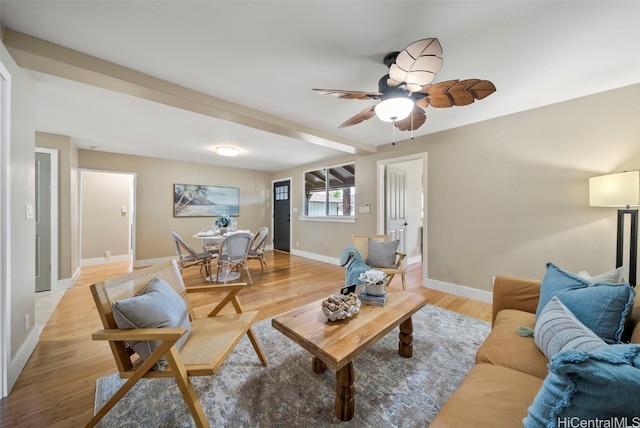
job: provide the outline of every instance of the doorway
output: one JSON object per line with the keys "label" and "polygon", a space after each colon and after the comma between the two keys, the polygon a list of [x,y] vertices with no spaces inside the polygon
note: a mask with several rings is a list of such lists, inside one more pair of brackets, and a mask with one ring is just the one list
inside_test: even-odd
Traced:
{"label": "doorway", "polygon": [[273,182],[273,246],[275,250],[290,252],[291,220],[290,206],[291,194],[291,179],[277,181]]}
{"label": "doorway", "polygon": [[49,291],[57,288],[58,272],[58,151],[53,149],[36,148],[35,159],[35,196],[34,217],[36,229],[35,244],[36,253],[35,255],[36,279],[35,292]]}
{"label": "doorway", "polygon": [[388,234],[394,239],[404,238],[405,250],[407,265],[422,262],[423,270],[423,278],[428,278],[428,265],[427,261],[428,247],[426,238],[428,221],[427,216],[426,178],[427,174],[427,153],[419,153],[417,154],[382,160],[377,162],[378,167],[377,180],[378,200],[385,202],[378,205],[377,220],[377,233]]}
{"label": "doorway", "polygon": [[89,170],[80,170],[80,252],[81,266],[85,266],[119,262],[131,262],[134,258],[135,214],[135,173]]}

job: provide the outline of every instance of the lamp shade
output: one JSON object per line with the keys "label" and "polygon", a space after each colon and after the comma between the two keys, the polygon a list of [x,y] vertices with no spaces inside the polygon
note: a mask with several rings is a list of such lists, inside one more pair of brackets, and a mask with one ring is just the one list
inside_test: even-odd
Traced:
{"label": "lamp shade", "polygon": [[590,206],[605,207],[619,207],[636,206],[640,205],[640,171],[637,170],[594,177],[589,178],[589,184]]}
{"label": "lamp shade", "polygon": [[375,112],[378,118],[383,121],[390,122],[397,120],[401,120],[407,117],[412,111],[414,106],[414,102],[411,98],[405,97],[391,97],[393,98],[388,98],[378,103],[375,107]]}

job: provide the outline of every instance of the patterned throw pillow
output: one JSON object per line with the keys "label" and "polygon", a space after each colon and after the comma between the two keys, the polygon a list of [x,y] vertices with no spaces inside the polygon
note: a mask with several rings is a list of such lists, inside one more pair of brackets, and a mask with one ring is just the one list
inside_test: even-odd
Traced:
{"label": "patterned throw pillow", "polygon": [[570,349],[588,352],[594,351],[599,348],[608,345],[594,333],[582,324],[560,300],[554,296],[545,306],[540,315],[536,323],[534,331],[534,341],[537,346],[549,360],[558,353]]}

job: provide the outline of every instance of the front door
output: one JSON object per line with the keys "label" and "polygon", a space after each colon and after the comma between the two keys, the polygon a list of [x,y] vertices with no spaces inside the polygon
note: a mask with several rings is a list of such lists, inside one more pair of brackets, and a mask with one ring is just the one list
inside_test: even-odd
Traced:
{"label": "front door", "polygon": [[51,156],[49,153],[35,152],[35,172],[36,194],[34,211],[35,223],[35,253],[35,262],[36,292],[51,290]]}
{"label": "front door", "polygon": [[407,225],[406,200],[407,172],[406,170],[389,165],[387,164],[385,178],[386,184],[386,232],[389,236],[390,240],[399,240],[398,252],[406,254],[406,229]]}
{"label": "front door", "polygon": [[286,180],[273,183],[273,195],[274,207],[273,220],[274,224],[273,231],[273,243],[274,249],[283,251],[290,252],[290,180]]}

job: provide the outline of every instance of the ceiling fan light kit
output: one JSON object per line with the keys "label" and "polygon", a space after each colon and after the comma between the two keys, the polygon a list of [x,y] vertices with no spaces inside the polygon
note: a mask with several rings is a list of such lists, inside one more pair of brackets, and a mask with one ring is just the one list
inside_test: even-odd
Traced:
{"label": "ceiling fan light kit", "polygon": [[479,79],[453,80],[432,84],[430,83],[442,66],[442,48],[437,38],[428,38],[413,42],[402,51],[389,53],[384,57],[383,62],[389,69],[389,74],[382,77],[378,83],[379,92],[371,92],[325,89],[312,89],[318,93],[346,99],[373,100],[381,100],[379,103],[362,111],[341,124],[339,129],[357,124],[376,116],[381,120],[393,123],[394,127],[402,131],[414,131],[427,121],[424,108],[431,106],[438,108],[467,105],[484,98],[497,91],[492,82]]}
{"label": "ceiling fan light kit", "polygon": [[377,117],[381,120],[387,122],[394,122],[397,120],[401,120],[409,116],[412,111],[414,106],[414,102],[411,98],[399,96],[397,97],[388,98],[375,105],[374,109]]}

